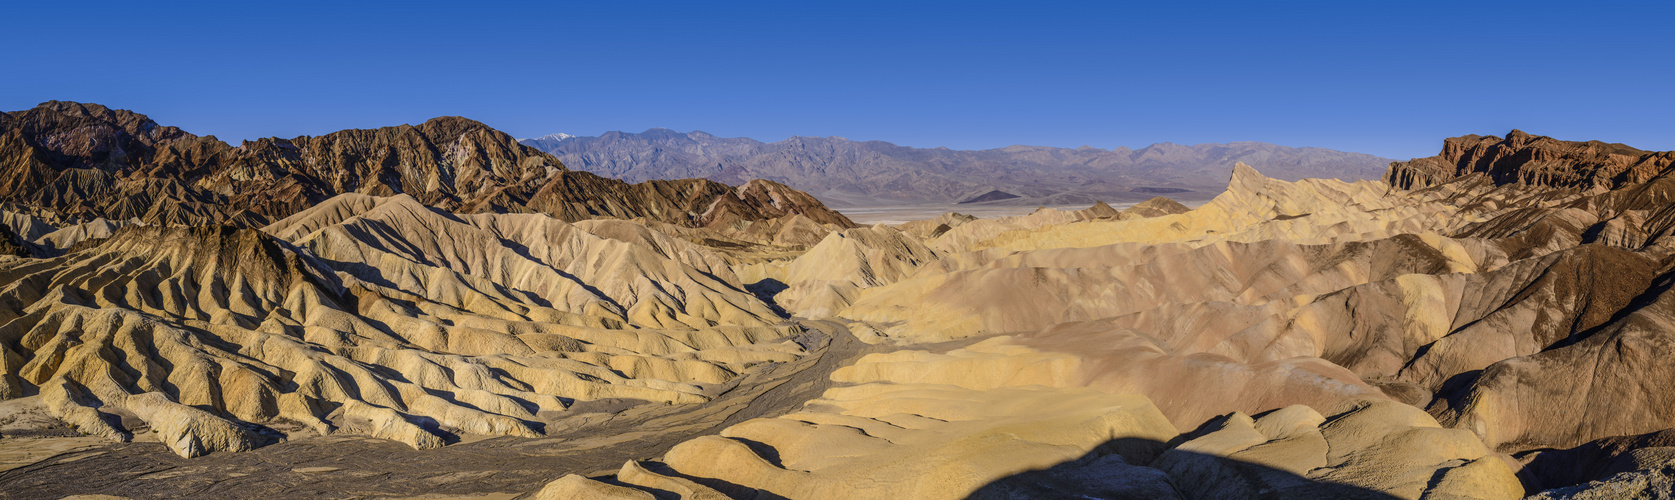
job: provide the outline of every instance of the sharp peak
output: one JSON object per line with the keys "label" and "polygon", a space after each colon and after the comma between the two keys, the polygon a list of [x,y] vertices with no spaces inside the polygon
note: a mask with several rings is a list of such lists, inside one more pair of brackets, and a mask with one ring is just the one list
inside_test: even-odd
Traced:
{"label": "sharp peak", "polygon": [[1242,161],[1235,163],[1232,169],[1230,183],[1233,184],[1239,184],[1243,182],[1259,182],[1265,181],[1269,178],[1253,167]]}

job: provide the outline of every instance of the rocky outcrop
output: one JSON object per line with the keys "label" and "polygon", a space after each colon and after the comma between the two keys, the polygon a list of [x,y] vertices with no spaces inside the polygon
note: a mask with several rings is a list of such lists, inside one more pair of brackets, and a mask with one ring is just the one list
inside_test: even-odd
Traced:
{"label": "rocky outcrop", "polygon": [[1396,188],[1415,189],[1437,185],[1475,174],[1483,174],[1497,184],[1519,184],[1586,189],[1597,188],[1611,189],[1647,181],[1662,174],[1675,164],[1675,152],[1647,152],[1621,144],[1596,141],[1564,141],[1514,130],[1505,137],[1469,135],[1446,139],[1442,151],[1436,156],[1393,163],[1383,179]]}
{"label": "rocky outcrop", "polygon": [[382,196],[405,194],[426,205],[454,212],[539,212],[570,221],[601,217],[644,218],[690,227],[742,223],[797,214],[848,227],[849,221],[808,195],[765,181],[740,189],[704,179],[672,180],[635,184],[570,170],[550,155],[519,144],[510,136],[466,118],[440,117],[421,124],[337,132],[320,136],[248,141],[237,147],[155,123],[141,114],[91,104],[52,101],[29,110],[0,114],[0,204],[63,224],[100,218],[180,225],[225,224],[243,227],[260,227],[346,192]]}
{"label": "rocky outcrop", "polygon": [[1156,197],[1137,204],[1121,211],[1129,218],[1145,218],[1186,213],[1192,209],[1174,200],[1164,197]]}

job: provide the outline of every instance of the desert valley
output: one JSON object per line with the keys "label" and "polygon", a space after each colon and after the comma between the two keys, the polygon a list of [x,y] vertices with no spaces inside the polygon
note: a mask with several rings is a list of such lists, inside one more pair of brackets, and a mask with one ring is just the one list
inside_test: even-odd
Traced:
{"label": "desert valley", "polygon": [[1224,166],[1225,189],[1186,204],[1165,197],[979,217],[953,212],[897,223],[861,224],[806,192],[772,180],[621,180],[585,172],[479,122],[450,116],[410,125],[230,144],[95,104],[56,101],[0,115],[0,498],[755,498],[1610,498],[1670,496],[1675,476],[1675,294],[1675,153],[1525,134],[1450,137],[1437,156],[1390,163],[1379,180],[1277,179],[1242,161]]}

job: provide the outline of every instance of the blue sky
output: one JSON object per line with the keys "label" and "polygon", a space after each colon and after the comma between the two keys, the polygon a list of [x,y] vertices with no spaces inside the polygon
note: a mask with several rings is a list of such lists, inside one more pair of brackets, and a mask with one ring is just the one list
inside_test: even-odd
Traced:
{"label": "blue sky", "polygon": [[232,142],[266,136],[289,137],[408,123],[443,115],[468,116],[520,137],[562,132],[584,135],[662,127],[773,141],[793,135],[849,137],[921,147],[988,148],[1018,144],[1102,147],[1251,140],[1372,153],[1401,159],[1435,154],[1445,136],[1504,133],[1513,128],[1568,139],[1598,139],[1667,151],[1675,146],[1675,2],[962,2],[291,2],[268,7],[245,2],[6,2],[0,110],[19,110],[49,99],[95,102],[145,113],[162,123]]}

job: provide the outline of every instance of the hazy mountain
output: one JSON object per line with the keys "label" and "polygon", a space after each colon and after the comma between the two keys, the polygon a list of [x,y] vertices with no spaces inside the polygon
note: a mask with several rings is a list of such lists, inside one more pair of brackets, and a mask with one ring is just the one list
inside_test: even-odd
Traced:
{"label": "hazy mountain", "polygon": [[534,141],[558,141],[575,137],[575,135],[564,133],[553,133],[541,137],[533,138],[517,139],[521,142]]}
{"label": "hazy mountain", "polygon": [[[853,141],[839,137],[794,137],[770,144],[747,138],[723,138],[699,131],[684,133],[655,127],[642,133],[609,132],[597,137],[554,135],[522,142],[555,155],[569,167],[636,182],[653,179],[700,177],[733,184],[755,178],[771,179],[814,194],[831,204],[855,206],[877,203],[925,202],[946,203],[985,197],[992,203],[1045,204],[1138,200],[1162,194],[1184,199],[1207,198],[1225,188],[1232,165],[1242,161],[1278,179],[1329,178],[1352,180],[1380,178],[1392,159],[1320,148],[1296,148],[1256,142],[1187,145],[1160,143],[1138,149],[1067,148],[1019,146],[976,151],[903,147],[883,141]],[[1013,199],[992,192],[1016,195]]]}

